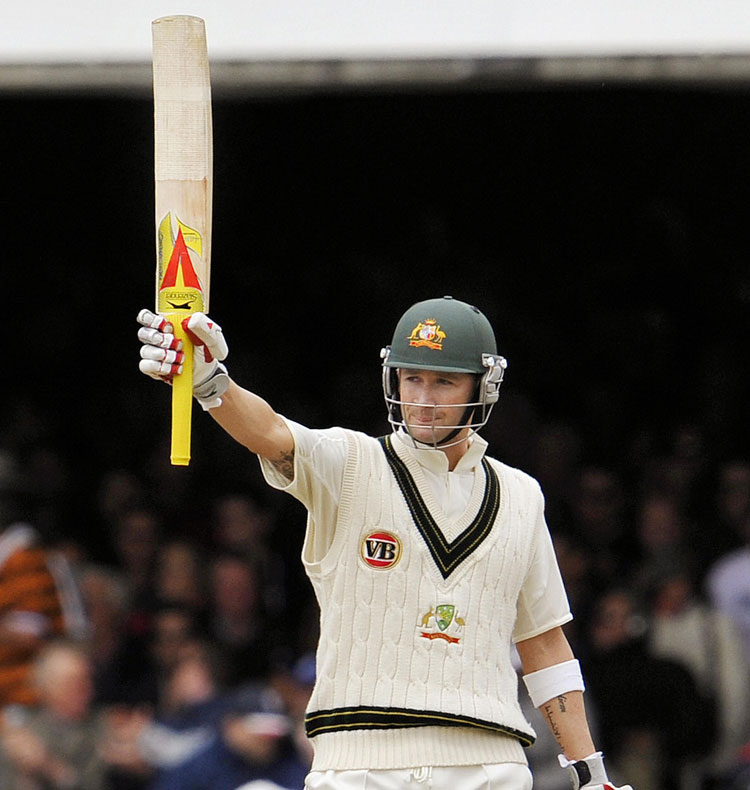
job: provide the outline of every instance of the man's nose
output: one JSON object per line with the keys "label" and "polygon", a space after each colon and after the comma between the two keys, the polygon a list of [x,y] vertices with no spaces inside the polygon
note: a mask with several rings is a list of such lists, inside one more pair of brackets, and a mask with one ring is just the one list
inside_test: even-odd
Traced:
{"label": "man's nose", "polygon": [[429,387],[425,386],[417,389],[414,395],[416,403],[422,406],[432,406],[436,405],[434,394]]}

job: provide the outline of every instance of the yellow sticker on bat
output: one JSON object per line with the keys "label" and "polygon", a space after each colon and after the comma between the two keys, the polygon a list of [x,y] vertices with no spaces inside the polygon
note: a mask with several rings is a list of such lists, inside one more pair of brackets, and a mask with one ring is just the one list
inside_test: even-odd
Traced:
{"label": "yellow sticker on bat", "polygon": [[190,251],[192,250],[199,258],[202,254],[203,241],[200,233],[177,219],[177,237],[172,240],[172,226],[171,213],[160,222],[158,235],[159,249],[159,269],[160,277],[157,308],[160,313],[173,312],[191,313],[204,310],[203,288],[194,266]]}

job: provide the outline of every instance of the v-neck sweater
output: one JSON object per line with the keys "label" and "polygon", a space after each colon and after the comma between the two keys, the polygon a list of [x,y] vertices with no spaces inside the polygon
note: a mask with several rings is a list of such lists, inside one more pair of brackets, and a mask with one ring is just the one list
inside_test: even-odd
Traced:
{"label": "v-neck sweater", "polygon": [[[572,619],[543,513],[543,496],[532,477],[486,456],[486,444],[477,437],[452,473],[438,451],[415,447],[394,434],[390,449],[403,467],[400,484],[386,450],[377,439],[342,428],[312,430],[288,421],[295,439],[294,480],[283,480],[266,461],[261,463],[268,482],[300,499],[309,511],[302,559],[321,608],[316,684],[308,708],[306,726],[314,747],[313,769],[405,768],[426,765],[469,765],[499,762],[525,762],[523,746],[534,741],[534,733],[518,705],[518,679],[511,660],[511,642],[533,636]],[[447,507],[444,475],[456,482]],[[491,497],[486,494],[493,479],[497,482]]]}

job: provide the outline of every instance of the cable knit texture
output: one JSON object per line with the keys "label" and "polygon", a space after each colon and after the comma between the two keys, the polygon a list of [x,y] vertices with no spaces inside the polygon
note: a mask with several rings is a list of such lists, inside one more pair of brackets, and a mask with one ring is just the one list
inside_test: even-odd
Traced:
{"label": "cable knit texture", "polygon": [[[350,445],[335,536],[328,554],[319,562],[311,561],[311,534],[307,534],[303,558],[322,611],[316,687],[308,707],[308,724],[315,748],[314,769],[400,768],[422,765],[453,765],[525,760],[522,747],[534,741],[534,731],[521,712],[517,696],[517,680],[510,653],[518,596],[530,565],[539,531],[544,528],[543,501],[537,484],[530,476],[490,459],[500,483],[500,505],[494,526],[445,580],[416,527],[378,440],[348,431]],[[466,512],[452,531],[459,532],[472,521],[484,491],[484,472],[478,465],[476,485]],[[367,560],[383,558],[377,550],[384,534],[395,539],[395,547],[381,564]],[[410,472],[421,491],[419,464],[405,457]]]}

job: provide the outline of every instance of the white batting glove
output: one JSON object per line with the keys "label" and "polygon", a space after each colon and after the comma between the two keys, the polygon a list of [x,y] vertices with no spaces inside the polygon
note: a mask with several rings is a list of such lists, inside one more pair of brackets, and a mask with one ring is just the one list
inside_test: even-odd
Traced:
{"label": "white batting glove", "polygon": [[562,768],[567,768],[573,783],[573,790],[634,790],[630,785],[625,785],[618,788],[608,778],[604,765],[602,752],[597,752],[581,760],[575,761],[569,761],[562,755],[557,756]]}
{"label": "white batting glove", "polygon": [[221,363],[228,355],[228,348],[221,327],[202,312],[196,312],[183,322],[183,327],[193,343],[195,348],[193,366],[193,393],[203,409],[208,410],[220,405],[222,401],[221,396],[229,386],[229,379],[227,368]]}
{"label": "white batting glove", "polygon": [[[193,313],[181,323],[195,347],[193,366],[193,393],[203,409],[207,410],[222,404],[221,396],[230,383],[227,370],[221,361],[228,356],[228,348],[220,326],[203,313]],[[172,325],[162,316],[144,308],[139,312],[137,320],[142,325],[138,332],[138,337],[142,344],[140,356],[139,370],[154,379],[170,382],[174,375],[181,374],[184,357],[182,341],[175,337]]]}
{"label": "white batting glove", "polygon": [[143,344],[140,351],[141,360],[139,368],[143,373],[157,380],[170,381],[174,375],[181,373],[184,356],[182,349],[182,342],[174,337],[172,325],[160,315],[154,313],[147,309],[143,309],[138,313],[137,320],[141,327],[138,331],[138,338]]}

